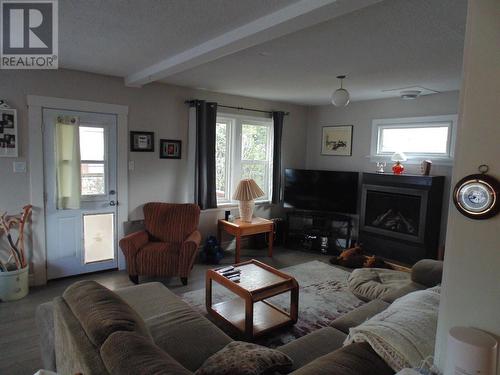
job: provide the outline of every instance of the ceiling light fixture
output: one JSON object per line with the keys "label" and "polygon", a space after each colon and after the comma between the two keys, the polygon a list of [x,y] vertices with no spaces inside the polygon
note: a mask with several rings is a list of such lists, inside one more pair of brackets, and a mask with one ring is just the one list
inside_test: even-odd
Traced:
{"label": "ceiling light fixture", "polygon": [[331,97],[331,101],[334,106],[341,107],[346,106],[348,105],[350,100],[350,96],[349,92],[345,89],[343,87],[343,81],[346,77],[346,75],[340,75],[335,78],[340,79],[340,88],[333,92],[332,96]]}
{"label": "ceiling light fixture", "polygon": [[411,100],[416,99],[420,96],[421,92],[422,91],[416,90],[408,90],[404,91],[401,91],[401,99],[406,100]]}

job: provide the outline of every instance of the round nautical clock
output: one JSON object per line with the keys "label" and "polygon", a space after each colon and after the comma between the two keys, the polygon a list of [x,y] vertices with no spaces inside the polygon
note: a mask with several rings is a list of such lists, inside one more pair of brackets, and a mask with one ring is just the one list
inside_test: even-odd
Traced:
{"label": "round nautical clock", "polygon": [[486,174],[489,168],[485,164],[479,167],[480,174],[475,174],[467,176],[460,180],[456,185],[453,194],[453,201],[458,210],[464,215],[473,219],[486,219],[492,217],[498,213],[500,208],[499,196],[500,194],[500,182],[493,177]]}

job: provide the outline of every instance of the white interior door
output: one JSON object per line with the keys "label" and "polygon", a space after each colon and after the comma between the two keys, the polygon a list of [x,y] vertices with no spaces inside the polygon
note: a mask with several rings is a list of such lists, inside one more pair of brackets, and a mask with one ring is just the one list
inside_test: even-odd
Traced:
{"label": "white interior door", "polygon": [[[117,236],[116,223],[118,199],[116,183],[116,128],[117,120],[115,115],[67,111],[52,109],[43,109],[43,118],[45,192],[47,263],[47,279],[51,279],[108,269],[117,268]],[[76,209],[62,209],[57,207],[56,158],[56,124],[58,116],[72,116],[78,118],[78,122],[73,126],[78,126],[80,153],[80,178],[81,186],[80,207]]]}

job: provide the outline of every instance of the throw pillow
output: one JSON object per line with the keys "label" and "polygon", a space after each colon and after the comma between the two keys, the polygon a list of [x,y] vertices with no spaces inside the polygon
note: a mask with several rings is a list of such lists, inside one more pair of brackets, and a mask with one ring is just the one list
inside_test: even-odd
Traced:
{"label": "throw pillow", "polygon": [[207,359],[199,369],[195,373],[195,375],[257,375],[289,370],[293,364],[292,360],[282,352],[247,342],[234,341],[228,344],[222,349]]}

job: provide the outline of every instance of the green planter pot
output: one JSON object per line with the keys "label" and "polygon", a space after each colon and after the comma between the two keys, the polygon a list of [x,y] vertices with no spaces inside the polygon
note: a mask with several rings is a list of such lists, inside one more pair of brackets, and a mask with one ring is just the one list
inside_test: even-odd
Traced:
{"label": "green planter pot", "polygon": [[28,294],[29,288],[29,266],[27,266],[20,270],[5,272],[0,272],[0,300],[5,302],[8,301],[12,301],[20,299],[24,297]]}

